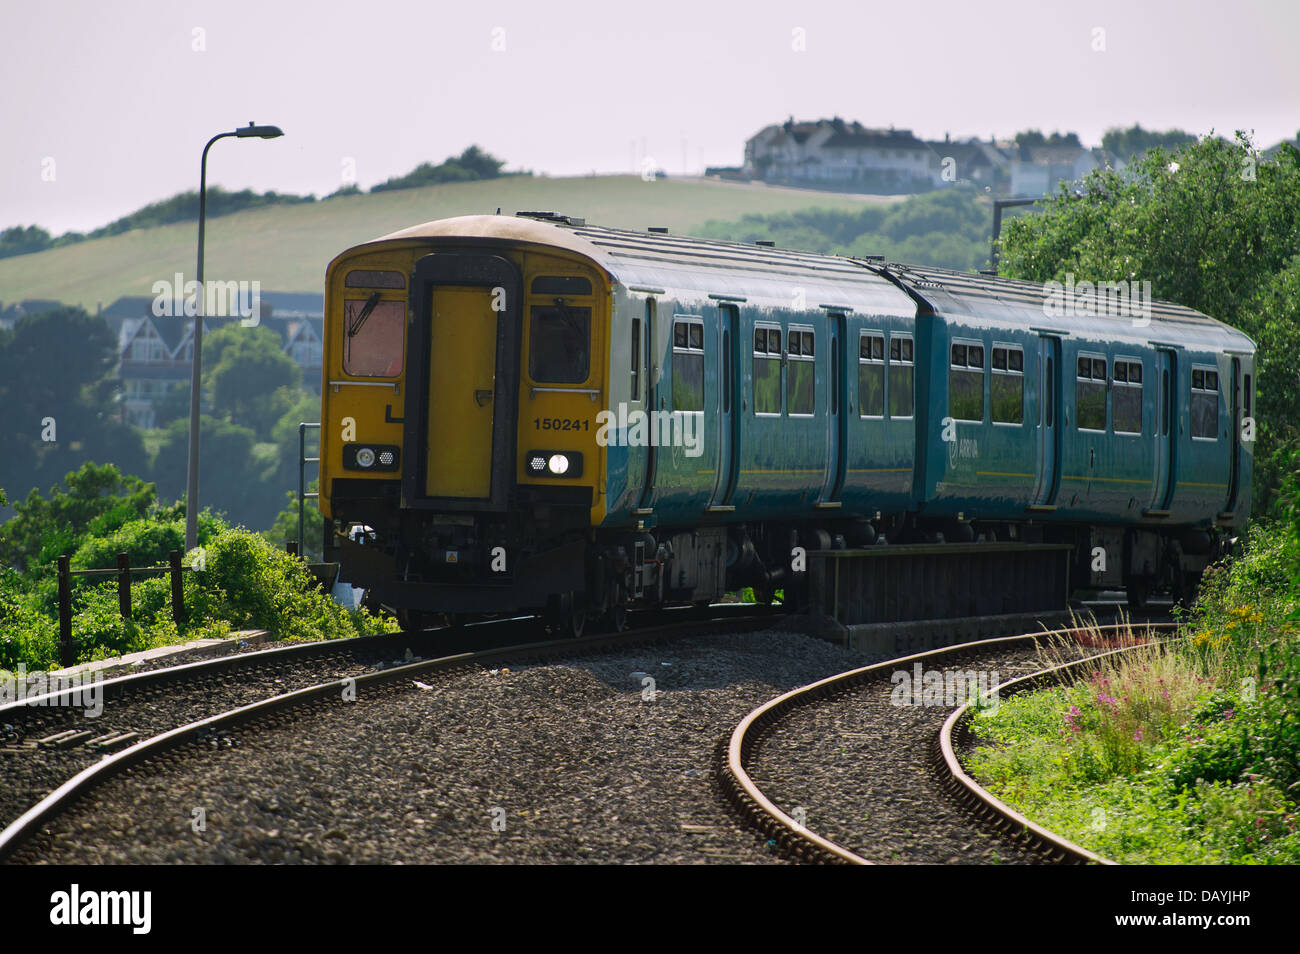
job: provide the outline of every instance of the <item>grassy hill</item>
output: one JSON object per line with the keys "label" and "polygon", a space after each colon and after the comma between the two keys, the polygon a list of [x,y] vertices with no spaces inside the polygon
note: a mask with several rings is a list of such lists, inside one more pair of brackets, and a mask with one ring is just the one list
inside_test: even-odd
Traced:
{"label": "grassy hill", "polygon": [[[711,219],[735,220],[748,213],[765,215],[815,207],[856,211],[866,202],[890,202],[888,197],[855,196],[712,181],[663,179],[647,183],[634,175],[566,178],[510,177],[344,197],[300,205],[263,207],[208,220],[204,271],[209,279],[260,281],[264,291],[321,292],[325,267],[336,254],[353,245],[421,222],[462,214],[548,209],[586,217],[593,224],[642,229],[654,225],[685,233]],[[84,306],[93,313],[98,302],[106,306],[122,295],[152,295],[152,283],[181,272],[187,281],[195,276],[196,228],[192,222],[138,230],[37,253],[0,260],[0,303],[26,299],[51,299]]]}

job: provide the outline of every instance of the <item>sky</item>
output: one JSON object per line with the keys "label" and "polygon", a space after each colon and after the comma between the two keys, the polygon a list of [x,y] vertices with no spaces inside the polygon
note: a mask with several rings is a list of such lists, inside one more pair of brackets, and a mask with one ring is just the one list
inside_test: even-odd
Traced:
{"label": "sky", "polygon": [[54,233],[95,228],[150,202],[197,187],[202,146],[213,135],[251,122],[280,125],[283,139],[221,140],[208,156],[209,184],[323,196],[352,181],[364,188],[477,144],[515,167],[557,176],[640,170],[645,159],[672,175],[741,163],[744,140],[774,121],[838,116],[874,127],[909,128],[922,138],[1011,136],[1020,129],[1073,130],[1092,145],[1112,126],[1176,127],[1200,134],[1252,130],[1263,147],[1300,131],[1300,4],[1293,0],[1180,0],[831,2],[771,0],[461,2],[198,0],[3,0],[0,17],[0,227],[37,224]]}

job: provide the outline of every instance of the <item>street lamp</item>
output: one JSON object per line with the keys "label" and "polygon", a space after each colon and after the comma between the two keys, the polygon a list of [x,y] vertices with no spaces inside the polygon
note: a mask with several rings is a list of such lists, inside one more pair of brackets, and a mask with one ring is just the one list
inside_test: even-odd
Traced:
{"label": "street lamp", "polygon": [[186,508],[186,552],[197,546],[197,517],[198,513],[200,386],[202,327],[206,298],[204,282],[204,248],[206,197],[206,162],[208,151],[217,140],[228,137],[269,139],[283,136],[282,130],[276,126],[259,126],[250,121],[248,126],[214,136],[207,143],[202,154],[196,279],[198,288],[193,333],[193,343]]}

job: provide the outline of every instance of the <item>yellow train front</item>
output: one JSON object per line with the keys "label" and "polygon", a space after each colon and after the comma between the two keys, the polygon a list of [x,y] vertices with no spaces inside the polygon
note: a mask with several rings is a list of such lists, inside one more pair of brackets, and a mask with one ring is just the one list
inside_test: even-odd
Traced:
{"label": "yellow train front", "polygon": [[573,605],[586,591],[587,530],[603,518],[602,469],[596,418],[604,403],[606,336],[611,298],[609,277],[583,252],[581,240],[557,244],[555,230],[530,217],[479,216],[429,223],[350,249],[334,259],[327,271],[321,424],[320,504],[326,520],[326,559],[341,562],[344,579],[368,590],[371,603],[390,607],[411,624],[425,613],[490,614],[552,610],[578,630],[591,607]]}

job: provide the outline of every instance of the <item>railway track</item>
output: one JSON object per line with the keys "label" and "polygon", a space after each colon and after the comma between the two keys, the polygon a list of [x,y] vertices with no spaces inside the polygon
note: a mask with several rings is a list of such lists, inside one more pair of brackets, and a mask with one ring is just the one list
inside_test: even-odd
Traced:
{"label": "railway track", "polygon": [[[65,776],[16,816],[0,834],[0,861],[11,859],[34,836],[77,801],[111,779],[158,759],[180,756],[187,748],[201,750],[238,744],[232,735],[238,729],[266,727],[315,707],[340,706],[422,680],[434,679],[470,668],[538,658],[551,659],[673,639],[706,625],[715,633],[744,632],[769,627],[781,614],[740,607],[704,621],[696,611],[675,612],[683,621],[618,633],[572,639],[513,642],[499,631],[490,638],[480,633],[466,637],[480,642],[488,638],[504,644],[371,667],[364,672],[356,662],[359,652],[379,652],[379,665],[392,659],[394,651],[412,656],[411,644],[421,647],[447,634],[436,632],[352,641],[350,646],[323,644],[230,657],[105,681],[105,696],[115,700],[116,708],[105,703],[104,715],[130,713],[137,721],[167,693],[231,680],[233,674],[258,674],[256,684],[241,686],[241,704],[229,705],[230,693],[220,693],[199,703],[184,702],[115,752],[82,753],[80,760],[61,760],[55,769]],[[317,664],[342,654],[348,672],[330,671],[328,678],[312,680],[298,687],[267,691],[283,678],[266,675],[310,661],[307,672],[319,672]],[[528,627],[506,626],[497,628],[516,637]],[[46,759],[71,750],[40,749]],[[194,712],[195,718],[178,720],[178,711]],[[252,657],[277,653],[274,663]],[[304,671],[294,670],[293,680],[302,684]],[[31,707],[31,712],[60,711]]]}
{"label": "railway track", "polygon": [[[719,761],[719,784],[737,810],[779,851],[796,860],[815,863],[862,864],[889,862],[954,863],[1097,863],[1103,860],[1025,819],[978,786],[961,769],[956,757],[970,708],[963,697],[955,704],[898,705],[899,690],[923,672],[957,673],[979,671],[1014,676],[979,689],[1018,692],[1062,676],[1084,660],[1059,661],[1059,656],[1084,630],[1115,637],[1125,630],[1123,626],[1102,626],[987,640],[939,649],[849,671],[785,693],[752,711],[736,726]],[[1133,631],[1161,635],[1173,628],[1169,623],[1134,625]],[[1071,654],[1085,658],[1099,654],[1076,644]],[[1059,655],[1049,666],[1045,647]]]}

